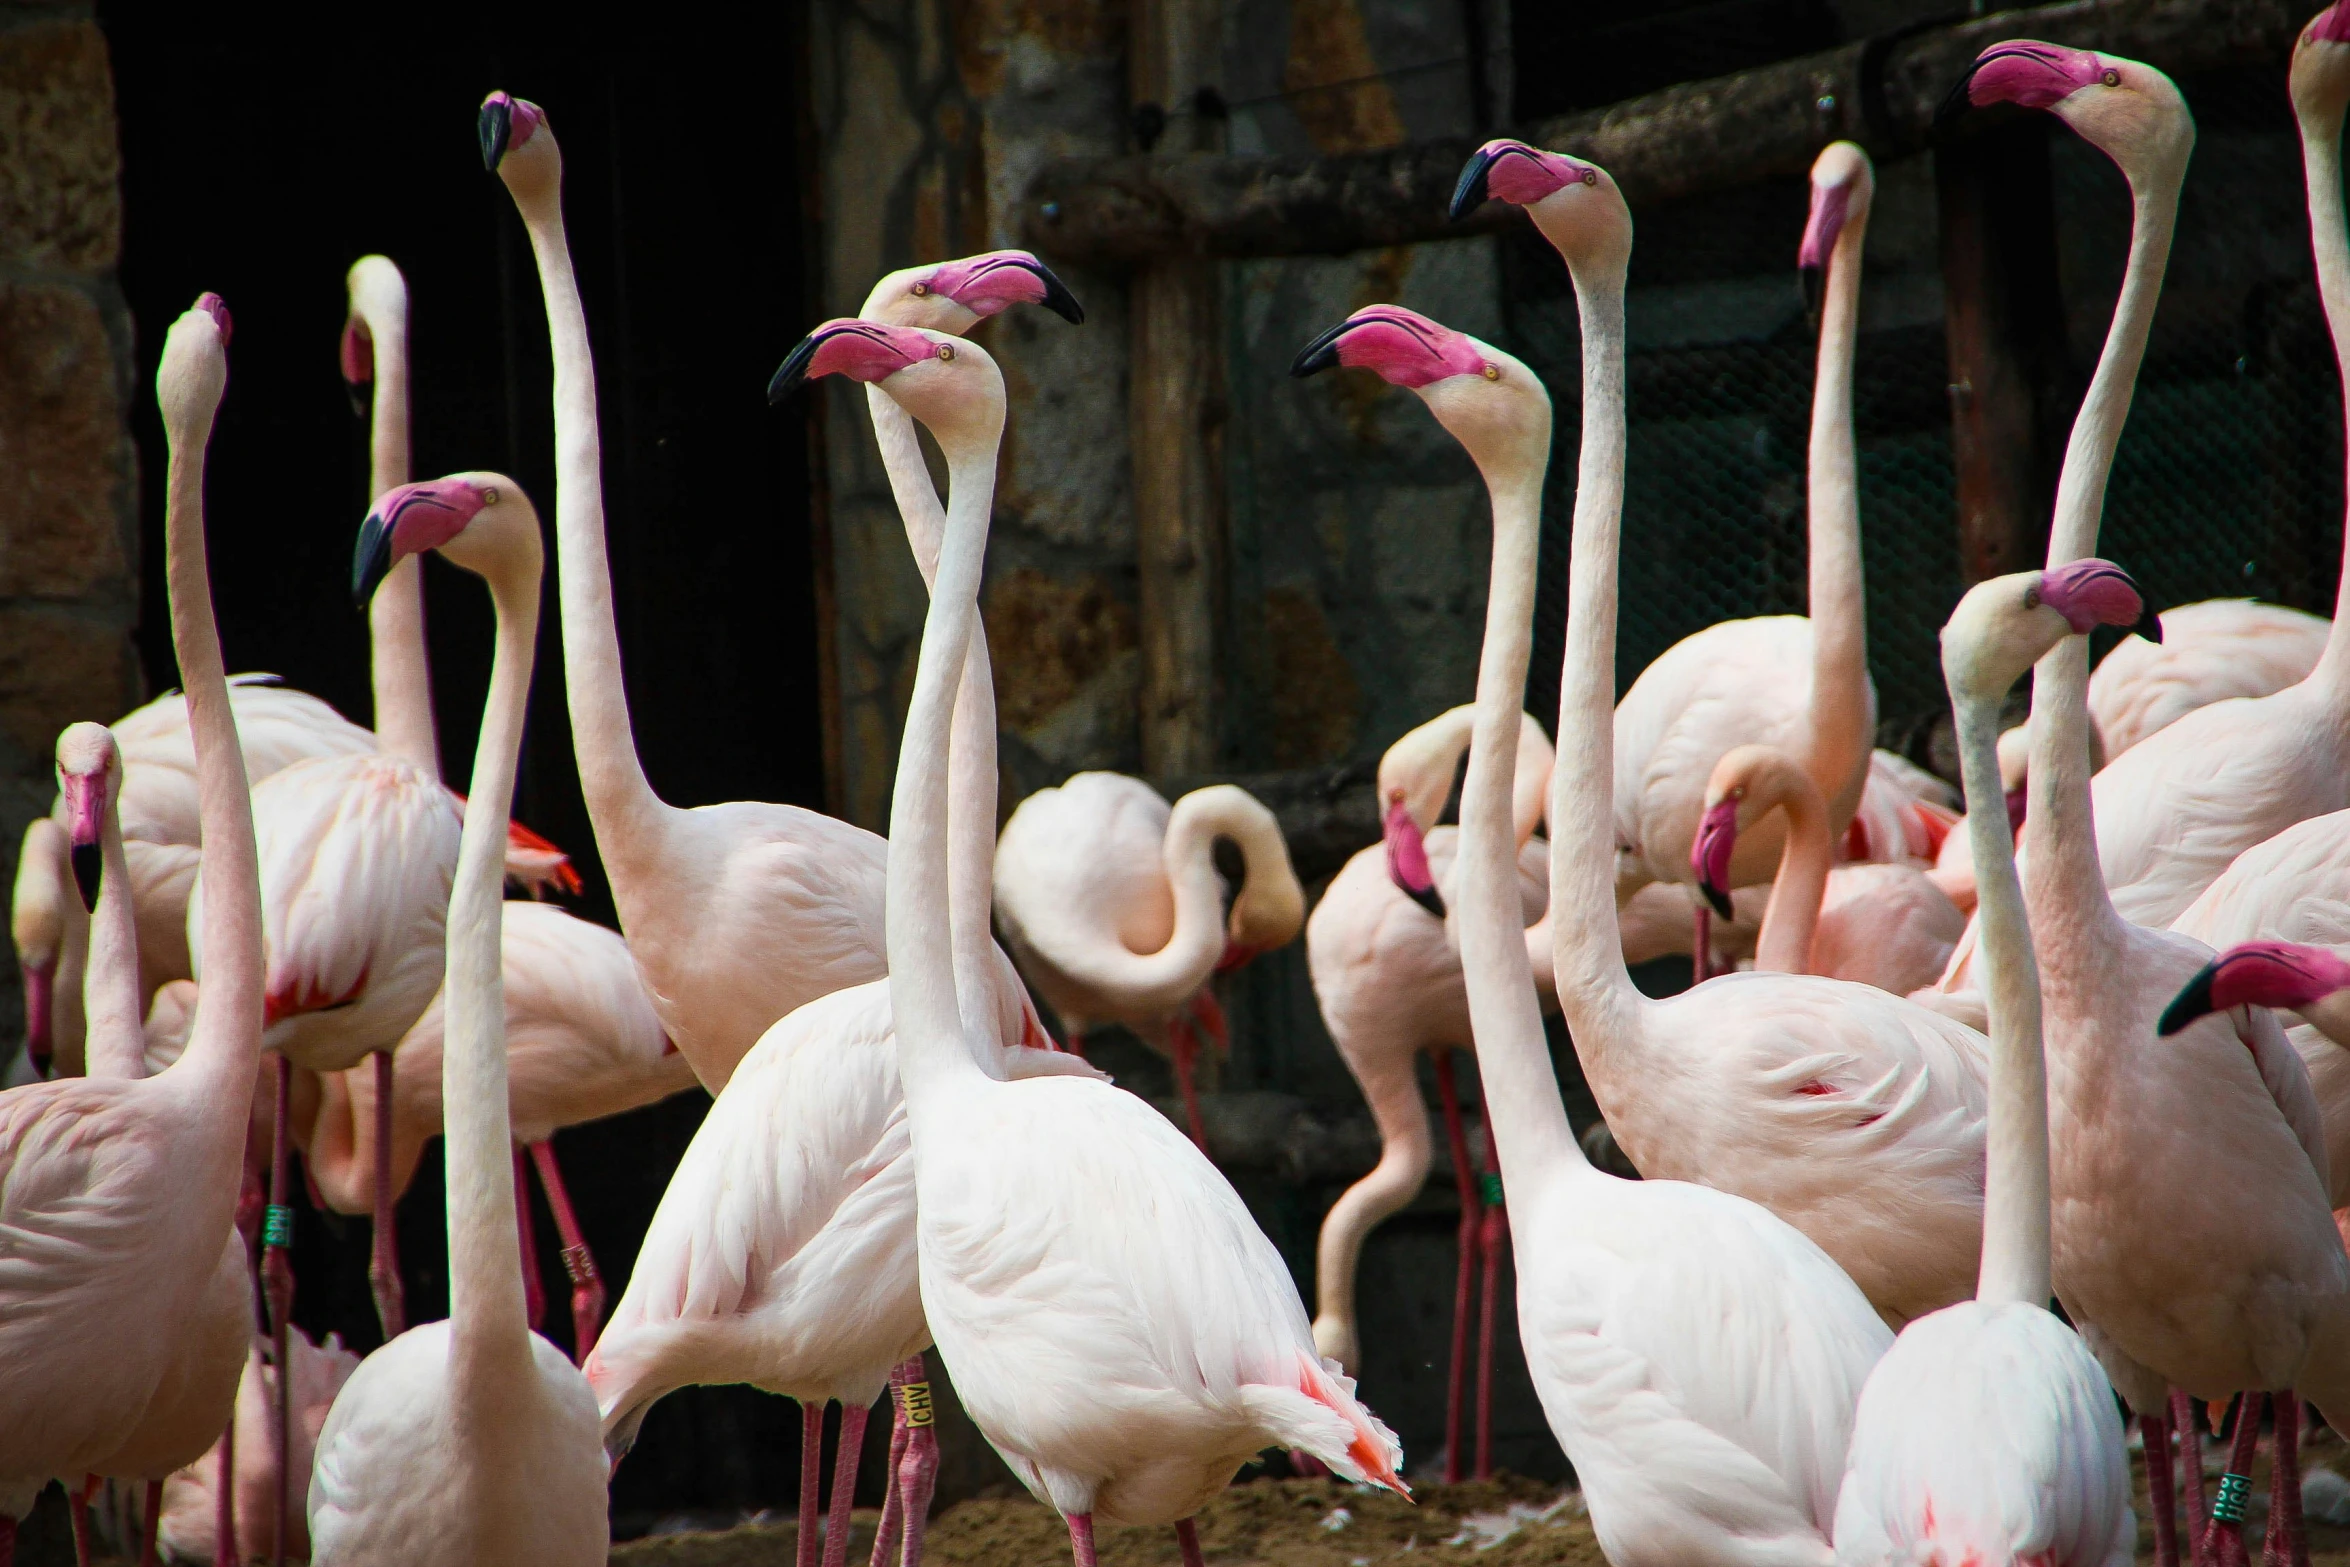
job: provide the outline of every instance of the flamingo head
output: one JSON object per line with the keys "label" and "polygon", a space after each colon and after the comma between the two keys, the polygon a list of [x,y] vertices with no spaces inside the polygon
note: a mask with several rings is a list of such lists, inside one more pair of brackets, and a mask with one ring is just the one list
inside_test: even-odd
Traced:
{"label": "flamingo head", "polygon": [[1292,364],[1292,376],[1304,378],[1334,367],[1366,368],[1393,384],[1414,390],[1489,476],[1504,472],[1540,474],[1547,461],[1550,430],[1550,398],[1537,377],[1513,356],[1395,304],[1375,305],[1359,310],[1303,347]]}
{"label": "flamingo head", "polygon": [[1084,322],[1084,308],[1049,268],[1029,251],[999,250],[951,261],[904,269],[888,274],[876,284],[860,312],[863,318],[903,326],[919,327],[961,336],[980,321],[1018,303],[1040,305],[1075,325]]}
{"label": "flamingo head", "polygon": [[1525,207],[1536,226],[1571,265],[1596,262],[1619,267],[1629,261],[1632,223],[1620,192],[1607,172],[1597,165],[1506,137],[1487,142],[1464,164],[1449,211],[1456,222],[1490,198]]}
{"label": "flamingo head", "polygon": [[2324,133],[2337,136],[2346,104],[2350,104],[2350,3],[2337,3],[2324,9],[2306,25],[2297,41],[2290,72],[2290,95],[2297,113]]}
{"label": "flamingo head", "polygon": [[2056,113],[2082,137],[2112,157],[2134,184],[2148,175],[2182,175],[2195,136],[2192,119],[2175,85],[2161,72],[2133,60],[2028,40],[2012,40],[1983,51],[1945,101],[1936,122],[1946,125],[1970,108],[2003,103]]}
{"label": "flamingo head", "polygon": [[1799,770],[1785,753],[1767,745],[1739,745],[1722,754],[1709,776],[1701,818],[1691,846],[1691,865],[1701,891],[1716,913],[1726,920],[1736,918],[1731,899],[1731,867],[1740,828],[1784,804],[1796,787]]}
{"label": "flamingo head", "polygon": [[347,315],[340,343],[341,369],[355,414],[365,414],[368,404],[363,389],[374,380],[375,364],[372,320],[404,333],[407,313],[407,295],[404,279],[395,264],[381,255],[369,255],[354,263],[347,274]]}
{"label": "flamingo head", "polygon": [[543,550],[536,512],[516,482],[501,474],[474,472],[407,484],[385,492],[363,522],[354,553],[352,582],[355,601],[364,607],[392,568],[401,560],[436,549],[455,565],[493,580],[524,566],[536,570]]}
{"label": "flamingo head", "polygon": [[1816,159],[1811,174],[1809,215],[1799,248],[1798,263],[1808,311],[1816,325],[1827,269],[1841,235],[1855,223],[1864,226],[1873,196],[1873,167],[1865,151],[1852,142],[1841,141],[1830,144]]}
{"label": "flamingo head", "polygon": [[80,721],[61,732],[56,745],[56,774],[66,810],[72,872],[85,910],[95,910],[102,874],[101,836],[105,818],[116,802],[122,778],[122,762],[114,735],[104,725]]}
{"label": "flamingo head", "polygon": [[956,442],[991,446],[1000,435],[1004,404],[1002,374],[984,348],[940,331],[859,318],[839,318],[822,324],[795,346],[771,379],[767,394],[771,404],[779,402],[809,380],[833,374],[880,387],[906,411],[927,426],[951,453]]}
{"label": "flamingo head", "polygon": [[2233,947],[2221,953],[2196,974],[2166,1008],[2157,1024],[2160,1037],[2175,1035],[2205,1015],[2247,1005],[2286,1010],[2298,1010],[2350,986],[2350,963],[2328,948],[2281,941],[2257,941]]}
{"label": "flamingo head", "polygon": [[531,102],[498,90],[486,97],[477,114],[477,133],[485,168],[499,175],[517,195],[549,188],[560,178],[560,153],[543,109]]}
{"label": "flamingo head", "polygon": [[1381,821],[1389,878],[1399,890],[1439,920],[1446,918],[1446,907],[1435,885],[1425,846],[1424,831],[1415,818],[1400,789],[1387,799]]}
{"label": "flamingo head", "polygon": [[1978,583],[1960,602],[1942,631],[1943,664],[1953,695],[1968,694],[1989,702],[1998,700],[2039,658],[2069,635],[2082,635],[2100,625],[2127,627],[2155,642],[2161,640],[2161,627],[2134,581],[2112,562],[2088,558],[2045,570],[2016,573]]}
{"label": "flamingo head", "polygon": [[229,344],[233,334],[233,321],[229,310],[221,296],[216,293],[208,291],[201,294],[191,309],[209,317],[217,330],[219,346],[224,350]]}
{"label": "flamingo head", "polygon": [[233,327],[228,308],[217,294],[206,292],[168,329],[156,377],[157,400],[171,440],[199,443],[208,438],[209,428],[224,393],[228,376],[227,349]]}

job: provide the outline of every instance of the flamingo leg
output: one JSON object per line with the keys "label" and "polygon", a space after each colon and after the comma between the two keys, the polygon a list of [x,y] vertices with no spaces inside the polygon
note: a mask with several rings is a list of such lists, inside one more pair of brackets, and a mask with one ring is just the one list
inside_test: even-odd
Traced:
{"label": "flamingo leg", "polygon": [[1186,1518],[1177,1522],[1174,1526],[1184,1567],[1204,1567],[1204,1560],[1197,1536],[1195,1519]]}
{"label": "flamingo leg", "polygon": [[238,1552],[235,1506],[236,1491],[235,1480],[236,1428],[233,1414],[221,1437],[215,1499],[215,1536],[214,1567],[241,1567],[242,1559]]}
{"label": "flamingo leg", "polygon": [[561,1260],[573,1285],[572,1312],[575,1341],[574,1362],[582,1365],[596,1342],[606,1299],[605,1289],[562,1179],[551,1140],[544,1140],[527,1145],[562,1242]]}
{"label": "flamingo leg", "polygon": [[163,1481],[151,1480],[145,1486],[141,1549],[138,1561],[139,1567],[158,1567],[158,1535],[162,1503]]}
{"label": "flamingo leg", "polygon": [[856,1478],[865,1431],[871,1410],[865,1407],[843,1404],[839,1428],[831,1504],[827,1517],[821,1567],[845,1567],[852,1524],[852,1512]]}
{"label": "flamingo leg", "polygon": [[1499,1171],[1493,1168],[1489,1132],[1486,1165],[1478,1183],[1483,1203],[1479,1244],[1482,1272],[1480,1302],[1480,1332],[1477,1377],[1477,1426],[1473,1476],[1480,1481],[1491,1478],[1492,1396],[1499,1266],[1509,1240]]}
{"label": "flamingo leg", "polygon": [[1469,1332],[1481,1230],[1476,1187],[1460,1111],[1451,1051],[1439,1050],[1434,1059],[1436,1081],[1459,1198],[1458,1265],[1446,1404],[1446,1482],[1458,1483],[1465,1477],[1461,1436]]}
{"label": "flamingo leg", "polygon": [[870,1567],[888,1567],[898,1546],[902,1523],[902,1502],[897,1476],[907,1446],[908,1430],[902,1393],[910,1362],[902,1362],[890,1372],[888,1397],[892,1413],[892,1432],[883,1485],[883,1507],[877,1527]]}
{"label": "flamingo leg", "polygon": [[94,1558],[88,1507],[89,1485],[86,1481],[83,1486],[67,1488],[71,1529],[77,1567],[90,1567]]}
{"label": "flamingo leg", "polygon": [[1091,1514],[1067,1515],[1066,1522],[1070,1536],[1075,1567],[1098,1567]]}
{"label": "flamingo leg", "polygon": [[2217,1567],[2248,1567],[2248,1554],[2243,1534],[2244,1505],[2248,1497],[2250,1473],[2258,1439],[2266,1394],[2248,1389],[2238,1397],[2228,1470],[2223,1473],[2213,1507],[2211,1526],[2207,1533]]}
{"label": "flamingo leg", "polygon": [[528,1176],[523,1151],[517,1147],[513,1156],[518,1248],[525,1292],[528,1327],[535,1333],[541,1330],[545,1311],[545,1293],[537,1256],[533,1216],[529,1202]]}
{"label": "flamingo leg", "polygon": [[269,1313],[274,1365],[278,1368],[273,1436],[276,1452],[274,1487],[275,1529],[271,1552],[272,1567],[283,1567],[291,1498],[290,1426],[292,1378],[288,1373],[288,1339],[294,1282],[289,1255],[292,1233],[293,1210],[287,1202],[289,1149],[287,1119],[291,1088],[291,1061],[280,1053],[277,1063],[276,1101],[273,1118],[270,1200],[264,1219],[262,1273]]}
{"label": "flamingo leg", "polygon": [[1701,983],[1710,977],[1710,938],[1711,908],[1701,895],[1695,902],[1692,962],[1693,966],[1692,984]]}
{"label": "flamingo leg", "polygon": [[2308,1567],[2309,1559],[2301,1509],[2298,1449],[2302,1409],[2297,1394],[2288,1387],[2272,1394],[2274,1418],[2270,1508],[2263,1544],[2263,1567]]}
{"label": "flamingo leg", "polygon": [[0,1512],[0,1567],[13,1567],[15,1547],[18,1530],[18,1520],[10,1515]]}
{"label": "flamingo leg", "polygon": [[1185,1011],[1174,1019],[1169,1031],[1169,1037],[1177,1086],[1186,1112],[1189,1134],[1204,1156],[1208,1149],[1195,1077],[1199,1040],[1191,1014]]}
{"label": "flamingo leg", "polygon": [[2149,1414],[2138,1417],[2144,1449],[2157,1567],[2180,1567],[2178,1552],[2175,1483],[2168,1417]]}
{"label": "flamingo leg", "polygon": [[823,1402],[812,1401],[801,1404],[802,1437],[796,1534],[796,1567],[818,1567],[817,1530],[823,1411]]}
{"label": "flamingo leg", "polygon": [[404,1291],[398,1268],[395,1210],[397,1197],[392,1190],[393,1058],[389,1050],[372,1053],[374,1068],[373,1228],[368,1278],[386,1343],[404,1332]]}
{"label": "flamingo leg", "polygon": [[923,1552],[928,1516],[940,1461],[934,1423],[934,1410],[924,1360],[919,1354],[908,1362],[909,1376],[902,1388],[908,1428],[908,1443],[897,1475],[903,1494],[903,1567],[919,1567]]}
{"label": "flamingo leg", "polygon": [[2170,1396],[2171,1416],[2178,1443],[2184,1494],[2187,1506],[2188,1546],[2192,1561],[2199,1565],[2207,1561],[2209,1520],[2203,1482],[2201,1442],[2192,1401],[2185,1392],[2174,1389]]}

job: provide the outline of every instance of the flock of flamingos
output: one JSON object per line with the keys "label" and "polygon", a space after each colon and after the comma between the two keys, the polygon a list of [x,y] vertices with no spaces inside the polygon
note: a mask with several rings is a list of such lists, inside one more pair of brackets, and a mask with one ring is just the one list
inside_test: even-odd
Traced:
{"label": "flock of flamingos", "polygon": [[[1513,1245],[1525,1361],[1612,1562],[2123,1564],[2136,1550],[2124,1404],[2143,1439],[2159,1560],[2240,1564],[2255,1444],[2274,1435],[2265,1558],[2305,1562],[2296,1456],[2304,1398],[2350,1429],[2350,961],[2350,629],[2238,601],[2153,613],[2122,568],[2094,556],[2104,492],[2158,298],[2195,131],[2171,81],[2133,61],[2024,41],[1987,50],[1950,102],[2051,111],[2117,163],[2136,198],[2126,279],[2063,466],[2047,566],[1975,585],[1941,632],[1968,809],[1872,750],[1850,394],[1871,167],[1848,143],[1819,156],[1799,265],[1819,288],[1809,616],[1720,624],[1679,644],[1614,701],[1629,212],[1604,169],[1505,139],[1472,157],[1452,206],[1522,205],[1568,267],[1581,309],[1582,417],[1557,752],[1522,711],[1552,413],[1543,384],[1513,356],[1395,305],[1362,308],[1303,348],[1296,375],[1351,367],[1413,390],[1474,460],[1492,495],[1493,566],[1476,700],[1398,741],[1379,771],[1384,838],[1344,868],[1310,918],[1272,814],[1230,786],[1166,802],[1135,779],[1086,773],[996,822],[993,685],[976,611],[1007,397],[973,324],[1017,304],[1083,313],[1035,257],[1008,251],[898,272],[791,350],[770,399],[827,374],[860,381],[930,599],[886,840],[813,812],[752,802],[679,810],[652,793],[633,745],[605,553],[593,363],[563,229],[557,138],[538,106],[495,93],[478,128],[533,242],[553,345],[561,636],[578,769],[625,937],[505,894],[506,882],[571,884],[561,851],[508,821],[545,564],[533,501],[501,474],[408,481],[405,286],[382,257],[353,267],[344,371],[374,385],[376,503],[358,531],[353,591],[371,605],[377,730],[224,664],[208,591],[202,475],[229,364],[230,312],[209,293],[171,327],[162,355],[170,622],[186,692],[57,740],[58,806],[27,832],[12,926],[26,977],[31,1079],[0,1093],[0,1565],[38,1492],[62,1481],[85,1560],[99,1482],[137,1489],[143,1560],[600,1564],[609,1478],[654,1402],[679,1386],[748,1381],[802,1404],[801,1567],[843,1567],[860,1438],[885,1391],[894,1423],[876,1564],[919,1560],[937,1457],[923,1353],[935,1345],[972,1420],[1093,1565],[1096,1524],[1172,1526],[1197,1567],[1193,1514],[1269,1446],[1357,1483],[1403,1489],[1397,1440],[1355,1394],[1354,1274],[1366,1232],[1418,1193],[1435,1157],[1415,1057],[1433,1051],[1463,1224],[1446,1465],[1459,1474],[1472,1299],[1484,1283],[1475,1468],[1486,1466],[1494,1279]],[[1377,1116],[1385,1152],[1325,1222],[1317,1317],[1206,1151],[1191,1067],[1224,1036],[1212,975],[1303,928],[1323,1015]],[[699,1081],[716,1100],[671,1181],[609,1322],[548,1138]],[[372,1275],[387,1342],[363,1361],[289,1328],[292,1144],[325,1204],[375,1215]],[[468,799],[441,782],[415,557],[432,549],[488,584],[499,630]],[[2350,84],[2350,6],[2312,20],[2292,60],[2318,278],[2338,351],[2350,346],[2350,255],[2339,148]],[[431,1136],[446,1138],[451,1315],[405,1325],[389,1210]],[[1175,1057],[1192,1136],[1052,1040],[1029,984],[1076,1037],[1118,1022]],[[535,1170],[564,1240],[580,1365],[542,1338],[522,1204]],[[1635,1182],[1596,1167],[1571,1131],[1544,1037],[1555,1008]],[[1627,960],[1691,952],[1701,982],[1665,1001],[1634,989]],[[2199,1404],[2238,1396],[2217,1494],[2205,1498]],[[1463,1128],[1450,1052],[1475,1050],[1486,1137]],[[829,1518],[818,1522],[825,1404],[843,1405]],[[2033,718],[2003,736],[2002,705],[2029,672]],[[2138,631],[2090,676],[2087,632]],[[1213,866],[1219,838],[1245,854],[1236,893]],[[1457,827],[1435,826],[1465,751]],[[942,503],[914,426],[945,456]]]}

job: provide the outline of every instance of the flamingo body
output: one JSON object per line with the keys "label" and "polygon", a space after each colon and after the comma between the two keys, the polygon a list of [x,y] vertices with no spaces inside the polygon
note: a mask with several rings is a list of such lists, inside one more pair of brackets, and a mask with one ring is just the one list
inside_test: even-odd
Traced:
{"label": "flamingo body", "polygon": [[2089,682],[2087,706],[2109,761],[2195,710],[2229,698],[2260,698],[2300,682],[2315,668],[2330,631],[2330,621],[2302,611],[2243,599],[2218,599],[2178,606],[2160,613],[2161,643],[2133,635],[2124,638],[2102,659]]}
{"label": "flamingo body", "polygon": [[[278,1371],[263,1358],[269,1340],[253,1339],[235,1404],[235,1472],[232,1478],[235,1534],[244,1559],[270,1552],[274,1544],[276,1467],[273,1437]],[[289,1331],[289,1357],[293,1366],[291,1449],[295,1474],[310,1474],[317,1440],[335,1396],[360,1362],[333,1334],[316,1346],[297,1328]],[[165,1484],[158,1539],[174,1558],[191,1562],[214,1558],[218,1523],[220,1445],[217,1441],[197,1462],[173,1474]],[[301,1509],[289,1509],[288,1557],[307,1559],[311,1547]]]}

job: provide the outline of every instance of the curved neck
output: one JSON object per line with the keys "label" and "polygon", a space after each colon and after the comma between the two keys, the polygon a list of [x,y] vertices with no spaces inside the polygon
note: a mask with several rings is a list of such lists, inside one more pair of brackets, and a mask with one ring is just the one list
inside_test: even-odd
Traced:
{"label": "curved neck", "polygon": [[1575,272],[1583,342],[1583,420],[1570,558],[1569,603],[1552,792],[1550,865],[1554,974],[1563,1015],[1584,1058],[1629,1045],[1641,1003],[1624,966],[1615,898],[1613,720],[1619,539],[1626,442],[1623,275],[1620,267],[1598,281]]}
{"label": "curved neck", "polygon": [[893,792],[885,916],[890,992],[906,1103],[910,1117],[951,1116],[956,1099],[986,1079],[971,1050],[959,1004],[950,898],[949,802],[952,724],[972,642],[994,487],[997,442],[990,440],[949,452],[950,497]]}
{"label": "curved neck", "polygon": [[216,410],[208,406],[193,416],[167,420],[166,568],[172,630],[195,759],[204,860],[196,927],[206,979],[187,1048],[164,1076],[187,1074],[191,1091],[221,1115],[221,1127],[241,1147],[259,1049],[264,993],[260,894],[249,785],[232,709],[209,588],[203,497],[205,450]]}
{"label": "curved neck", "polygon": [[2022,1302],[2044,1307],[2052,1294],[2047,1090],[2037,967],[2007,820],[1997,754],[2001,703],[1973,694],[1958,694],[1955,709],[1970,847],[1977,876],[1980,955],[1989,1014],[1991,1068],[1985,1205],[1978,1299],[1991,1303]]}
{"label": "curved neck", "polygon": [[1813,649],[1813,678],[1806,769],[1830,805],[1830,833],[1841,831],[1856,811],[1873,737],[1873,697],[1868,675],[1864,583],[1854,441],[1853,382],[1867,213],[1865,209],[1846,224],[1830,254],[1823,300],[1808,454],[1808,607]]}
{"label": "curved neck", "polygon": [[1526,946],[1513,805],[1516,761],[1531,640],[1543,480],[1548,460],[1547,428],[1539,445],[1515,454],[1505,471],[1485,473],[1492,500],[1492,564],[1472,738],[1463,788],[1454,886],[1462,967],[1485,1105],[1498,1159],[1513,1172],[1537,1176],[1564,1162],[1584,1162],[1571,1132],[1549,1053]]}
{"label": "curved neck", "polygon": [[1759,931],[1754,962],[1756,971],[1795,974],[1810,973],[1810,952],[1825,895],[1833,854],[1827,806],[1807,774],[1801,774],[1805,787],[1787,789],[1778,803],[1788,817],[1786,842]]}
{"label": "curved neck", "polygon": [[594,368],[582,306],[568,251],[557,181],[539,196],[515,198],[537,260],[551,340],[557,487],[556,532],[566,697],[583,793],[602,857],[618,894],[622,868],[637,840],[664,808],[644,775],[633,738],[615,618],[605,532]]}
{"label": "curved neck", "polygon": [[[949,869],[950,920],[962,1019],[974,1038],[992,1029],[996,1017],[992,944],[992,883],[998,791],[995,700],[984,626],[974,620],[958,689],[950,744]],[[946,517],[923,458],[913,419],[877,385],[864,387],[882,460],[925,586],[934,588]]]}
{"label": "curved neck", "polygon": [[460,851],[448,909],[442,1069],[452,1327],[458,1357],[527,1356],[528,1322],[520,1270],[508,1088],[502,952],[504,855],[537,631],[538,573],[531,570],[528,582],[491,582],[497,620],[496,652],[467,799]]}
{"label": "curved neck", "polygon": [[1161,862],[1170,886],[1174,908],[1173,932],[1156,952],[1139,953],[1126,946],[1112,927],[1070,916],[1046,932],[1031,931],[1054,966],[1084,990],[1116,997],[1121,1010],[1139,1014],[1170,1011],[1185,1003],[1210,977],[1226,946],[1222,880],[1213,863],[1214,840],[1225,830],[1215,810],[1204,803],[1201,790],[1174,803],[1161,847]]}
{"label": "curved neck", "polygon": [[[369,606],[374,723],[380,751],[413,762],[434,777],[441,776],[425,630],[424,583],[421,558],[398,561],[379,586]],[[408,338],[405,311],[380,313],[363,301],[358,311],[367,328],[373,351],[374,379],[371,420],[370,499],[375,499],[408,482],[411,473]]]}
{"label": "curved neck", "polygon": [[[2350,232],[2346,232],[2341,143],[2344,113],[2338,104],[2328,114],[2300,117],[2316,276],[2339,367],[2350,369]],[[2333,621],[2319,667],[2335,682],[2350,680],[2350,556],[2346,553]],[[2345,515],[2345,546],[2350,550],[2350,512]],[[2345,397],[2345,420],[2350,426],[2350,397]]]}
{"label": "curved neck", "polygon": [[136,920],[116,804],[108,802],[101,825],[102,884],[99,900],[91,921],[88,958],[83,980],[86,1027],[85,1072],[96,1078],[138,1078],[146,1076]]}

